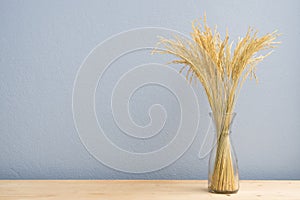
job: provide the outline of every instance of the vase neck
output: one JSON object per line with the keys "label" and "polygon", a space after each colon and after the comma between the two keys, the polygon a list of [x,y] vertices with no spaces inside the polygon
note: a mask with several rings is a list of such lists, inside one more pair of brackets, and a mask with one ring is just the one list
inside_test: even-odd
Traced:
{"label": "vase neck", "polygon": [[219,135],[227,136],[225,135],[230,135],[231,131],[231,128],[236,115],[236,113],[227,113],[225,114],[213,113],[212,112],[208,114],[210,115],[212,121],[213,127],[215,131],[213,131]]}

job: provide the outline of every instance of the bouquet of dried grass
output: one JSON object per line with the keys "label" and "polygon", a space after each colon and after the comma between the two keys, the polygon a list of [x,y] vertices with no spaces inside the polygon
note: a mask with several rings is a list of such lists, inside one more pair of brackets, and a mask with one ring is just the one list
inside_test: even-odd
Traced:
{"label": "bouquet of dried grass", "polygon": [[216,28],[212,31],[207,24],[205,14],[202,24],[197,21],[192,24],[193,31],[191,34],[192,40],[177,36],[173,39],[160,38],[159,45],[162,45],[162,50],[157,49],[153,52],[164,54],[171,54],[177,57],[172,63],[183,65],[181,72],[186,68],[187,70],[186,78],[191,82],[195,78],[200,81],[206,93],[211,108],[217,134],[217,148],[214,169],[210,179],[209,187],[211,191],[222,192],[220,193],[234,192],[238,190],[234,175],[230,149],[230,141],[228,135],[233,111],[238,94],[244,82],[249,77],[257,79],[255,73],[257,64],[272,52],[258,56],[257,52],[274,48],[278,42],[274,42],[278,35],[276,31],[260,37],[250,27],[244,38],[240,38],[232,51],[233,42],[229,43],[228,30],[223,40]]}

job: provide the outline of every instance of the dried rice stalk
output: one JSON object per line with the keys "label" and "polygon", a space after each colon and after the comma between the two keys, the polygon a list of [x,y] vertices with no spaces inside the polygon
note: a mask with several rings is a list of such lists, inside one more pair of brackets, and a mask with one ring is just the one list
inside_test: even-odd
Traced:
{"label": "dried rice stalk", "polygon": [[[184,65],[180,72],[187,67],[187,73],[186,78],[191,82],[196,77],[201,83],[207,95],[216,125],[218,138],[224,137],[228,135],[230,119],[223,116],[229,116],[233,112],[237,96],[244,82],[249,76],[256,78],[255,72],[257,64],[272,53],[270,52],[264,55],[257,56],[257,51],[272,49],[280,42],[274,42],[278,35],[276,30],[261,37],[258,37],[256,32],[249,28],[244,38],[240,38],[232,54],[232,50],[233,42],[229,43],[228,30],[223,41],[216,27],[213,32],[207,24],[205,14],[204,16],[203,25],[196,21],[192,23],[193,32],[191,34],[192,40],[177,36],[173,39],[160,38],[159,44],[163,46],[163,50],[154,49],[154,53],[171,54],[179,59],[171,62],[177,64]],[[218,191],[235,191],[234,177],[230,152],[230,144],[229,139],[221,140],[219,138],[218,143],[215,167],[212,179],[212,188]],[[223,162],[222,158],[227,159]]]}

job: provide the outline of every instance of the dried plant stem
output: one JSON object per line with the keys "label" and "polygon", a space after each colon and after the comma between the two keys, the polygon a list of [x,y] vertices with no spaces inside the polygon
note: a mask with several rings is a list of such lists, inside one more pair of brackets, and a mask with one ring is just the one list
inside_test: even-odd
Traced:
{"label": "dried plant stem", "polygon": [[163,50],[154,50],[154,52],[165,54],[171,54],[180,59],[172,61],[172,63],[184,65],[180,73],[185,67],[187,71],[186,79],[190,82],[196,77],[201,83],[204,89],[208,99],[216,126],[218,139],[217,144],[216,158],[213,173],[211,179],[211,189],[215,191],[224,192],[233,192],[238,190],[235,178],[235,174],[233,166],[229,136],[230,127],[232,119],[231,119],[237,97],[244,82],[249,76],[256,78],[255,72],[257,64],[272,52],[258,56],[255,54],[261,50],[272,49],[279,43],[274,41],[278,35],[276,32],[269,33],[261,37],[257,37],[257,33],[250,28],[247,32],[245,38],[240,38],[232,53],[231,50],[233,42],[229,43],[229,38],[227,30],[224,41],[221,37],[216,28],[212,31],[206,23],[206,16],[204,16],[203,25],[197,22],[193,23],[192,41],[185,38],[175,37],[175,39],[169,39],[161,38],[159,44],[163,44]]}

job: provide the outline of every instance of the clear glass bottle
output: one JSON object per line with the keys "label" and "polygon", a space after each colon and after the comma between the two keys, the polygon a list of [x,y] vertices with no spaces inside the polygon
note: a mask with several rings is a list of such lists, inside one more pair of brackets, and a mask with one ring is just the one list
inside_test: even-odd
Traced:
{"label": "clear glass bottle", "polygon": [[225,194],[236,193],[239,189],[239,182],[238,165],[235,151],[232,145],[231,138],[231,130],[233,121],[236,115],[236,113],[221,115],[215,115],[212,113],[209,114],[212,119],[214,130],[213,132],[214,136],[214,140],[212,149],[210,153],[209,161],[208,180],[208,188],[210,192],[217,193],[221,193]]}

